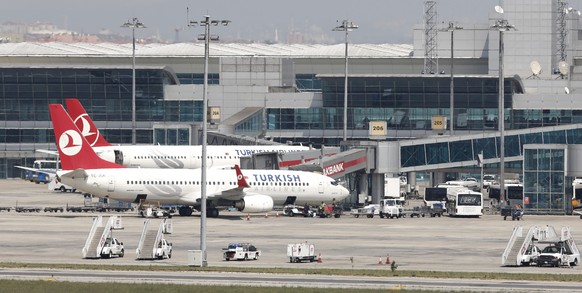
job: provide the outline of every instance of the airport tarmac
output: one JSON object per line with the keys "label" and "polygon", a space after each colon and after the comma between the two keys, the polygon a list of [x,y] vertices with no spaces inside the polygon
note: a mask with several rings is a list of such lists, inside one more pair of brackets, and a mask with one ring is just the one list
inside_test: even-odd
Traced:
{"label": "airport tarmac", "polygon": [[[276,212],[270,212],[269,216],[254,214],[247,220],[246,215],[236,212],[223,211],[220,218],[208,218],[207,223],[207,258],[209,266],[324,268],[391,269],[385,264],[387,256],[403,270],[505,272],[510,272],[582,274],[580,266],[571,268],[501,267],[501,256],[514,227],[522,224],[526,229],[533,225],[543,226],[549,225],[558,230],[564,226],[569,226],[578,246],[582,248],[582,220],[577,216],[545,216],[525,215],[523,221],[504,221],[500,215],[485,215],[480,218],[465,218],[435,217],[391,219],[369,218],[355,218],[346,214],[339,218],[312,218],[276,216]],[[0,252],[0,260],[4,262],[31,263],[69,263],[155,265],[188,265],[188,250],[200,249],[200,220],[199,216],[185,217],[173,216],[173,234],[165,236],[173,245],[172,259],[149,261],[135,260],[135,250],[142,231],[144,219],[135,212],[114,213],[97,213],[49,212],[18,213],[13,211],[0,211],[0,236],[4,243]],[[84,201],[82,194],[47,191],[47,185],[15,180],[0,180],[0,207],[65,207],[69,205],[82,206]],[[126,253],[124,258],[102,259],[82,259],[81,253],[94,218],[98,216],[121,215],[124,229],[113,231],[113,235],[124,242]],[[257,261],[223,261],[221,249],[235,242],[251,242],[263,253]],[[321,254],[322,263],[290,263],[286,255],[287,244],[306,241],[315,244],[316,254]],[[151,219],[153,225],[158,225],[161,219]]]}

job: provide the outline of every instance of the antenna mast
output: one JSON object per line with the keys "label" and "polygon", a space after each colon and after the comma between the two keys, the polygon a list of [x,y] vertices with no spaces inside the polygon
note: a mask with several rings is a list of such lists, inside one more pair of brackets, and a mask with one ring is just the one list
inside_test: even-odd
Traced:
{"label": "antenna mast", "polygon": [[436,1],[424,1],[424,39],[425,43],[424,66],[424,73],[433,74],[438,72],[437,38],[438,32],[437,27],[437,20]]}
{"label": "antenna mast", "polygon": [[558,64],[561,61],[566,61],[567,55],[566,48],[567,42],[566,38],[568,33],[566,20],[567,8],[566,9],[567,4],[565,1],[559,0],[557,2],[557,16],[556,21],[557,35],[558,35],[557,39],[557,43],[556,60],[554,64]]}

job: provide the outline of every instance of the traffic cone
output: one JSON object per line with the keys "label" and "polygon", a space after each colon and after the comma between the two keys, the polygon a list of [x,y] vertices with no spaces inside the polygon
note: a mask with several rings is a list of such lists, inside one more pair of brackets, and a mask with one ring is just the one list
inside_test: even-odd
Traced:
{"label": "traffic cone", "polygon": [[390,263],[390,258],[389,254],[387,254],[386,261],[386,263],[384,264],[389,265]]}
{"label": "traffic cone", "polygon": [[268,218],[269,217],[267,212],[264,217],[264,218]]}
{"label": "traffic cone", "polygon": [[322,260],[321,253],[319,253],[317,259],[317,263],[322,263],[323,261]]}
{"label": "traffic cone", "polygon": [[250,221],[250,216],[248,213],[246,219],[248,221]]}
{"label": "traffic cone", "polygon": [[276,217],[279,217],[279,211],[276,211]]}
{"label": "traffic cone", "polygon": [[382,265],[383,264],[382,259],[382,257],[380,257],[378,263],[378,265]]}

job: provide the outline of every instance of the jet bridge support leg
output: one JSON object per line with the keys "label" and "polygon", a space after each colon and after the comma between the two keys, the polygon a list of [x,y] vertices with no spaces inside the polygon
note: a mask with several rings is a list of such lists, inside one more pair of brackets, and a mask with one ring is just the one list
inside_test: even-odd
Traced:
{"label": "jet bridge support leg", "polygon": [[368,178],[368,174],[362,173],[359,179],[357,193],[360,194],[365,194],[367,197],[370,193],[369,194]]}
{"label": "jet bridge support leg", "polygon": [[372,202],[375,203],[380,203],[384,197],[384,174],[368,174],[371,178],[372,184]]}

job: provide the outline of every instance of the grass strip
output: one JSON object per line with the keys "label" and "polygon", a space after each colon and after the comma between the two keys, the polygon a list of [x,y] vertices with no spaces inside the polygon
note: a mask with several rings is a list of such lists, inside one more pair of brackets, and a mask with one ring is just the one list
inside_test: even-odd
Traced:
{"label": "grass strip", "polygon": [[155,271],[162,272],[166,271],[183,272],[193,271],[208,272],[227,272],[250,273],[293,274],[324,275],[355,276],[382,277],[410,277],[447,279],[447,278],[470,279],[493,280],[550,281],[567,282],[582,282],[582,274],[577,273],[567,274],[520,273],[490,272],[463,272],[398,270],[392,271],[389,269],[384,270],[315,268],[279,268],[275,267],[269,268],[247,267],[242,268],[238,267],[201,267],[158,265],[152,265],[148,266],[140,265],[109,265],[42,263],[22,263],[0,262],[0,268],[24,268],[47,269],[88,270],[125,271]]}

